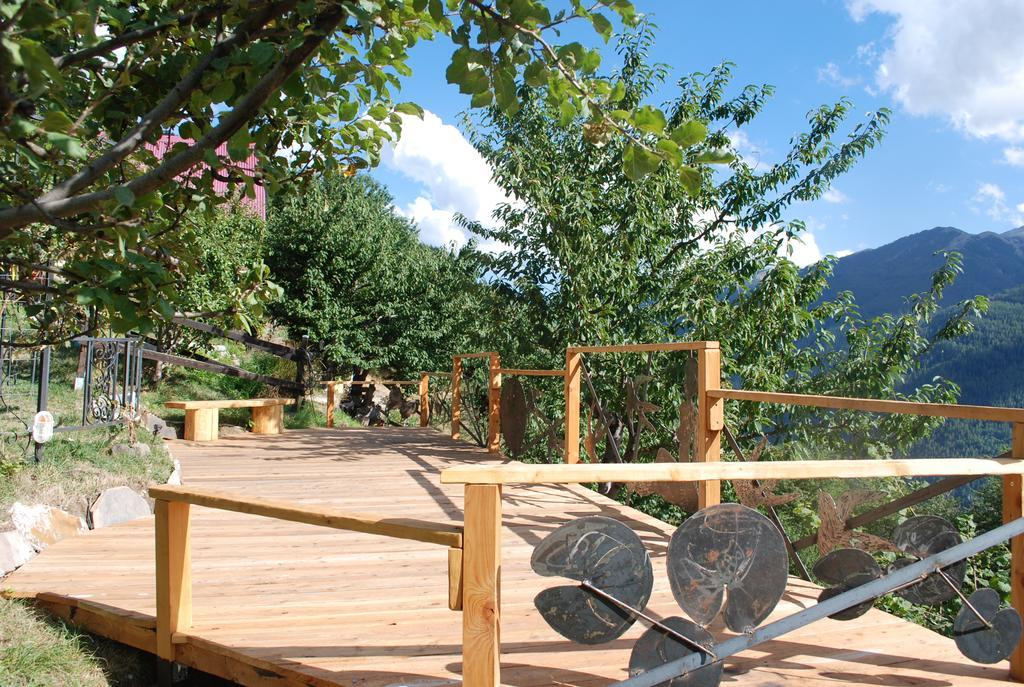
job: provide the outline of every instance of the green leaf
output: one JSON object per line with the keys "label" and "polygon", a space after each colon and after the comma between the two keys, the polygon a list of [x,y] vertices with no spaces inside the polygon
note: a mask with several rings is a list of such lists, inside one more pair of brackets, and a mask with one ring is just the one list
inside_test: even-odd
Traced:
{"label": "green leaf", "polygon": [[40,125],[45,130],[65,133],[74,126],[74,122],[63,111],[55,109],[51,109],[45,115]]}
{"label": "green leaf", "polygon": [[56,132],[46,132],[45,136],[54,147],[70,157],[77,159],[85,159],[87,156],[87,152],[78,139],[67,134]]}
{"label": "green leaf", "polygon": [[613,33],[613,28],[611,23],[604,15],[595,12],[590,15],[590,20],[594,28],[602,37],[607,44]]}
{"label": "green leaf", "polygon": [[248,159],[251,153],[250,145],[251,141],[250,134],[247,128],[242,128],[231,137],[227,143],[227,149],[229,157],[234,161],[242,161]]}
{"label": "green leaf", "polygon": [[702,122],[693,120],[683,123],[671,131],[670,137],[674,142],[682,148],[687,148],[701,142],[706,139],[708,133],[707,128]]}
{"label": "green leaf", "polygon": [[629,144],[623,154],[623,171],[630,180],[636,181],[641,179],[657,169],[662,159],[656,154],[646,149],[634,144]]}
{"label": "green leaf", "polygon": [[343,101],[338,106],[338,116],[341,121],[351,121],[358,115],[359,105],[357,101]]}
{"label": "green leaf", "polygon": [[134,205],[135,199],[134,193],[127,186],[119,186],[114,189],[113,194],[116,201],[122,206],[130,208]]}
{"label": "green leaf", "polygon": [[663,113],[658,109],[652,106],[645,106],[638,109],[633,116],[633,122],[636,127],[649,133],[658,134],[663,134],[666,125],[666,121]]}
{"label": "green leaf", "polygon": [[684,188],[690,196],[696,196],[701,188],[702,180],[701,175],[698,169],[688,165],[682,165],[677,169]]}
{"label": "green leaf", "polygon": [[730,151],[726,149],[710,149],[702,152],[695,157],[695,162],[709,164],[726,164],[730,163],[736,159],[735,155]]}
{"label": "green leaf", "polygon": [[424,111],[423,108],[415,103],[409,102],[403,102],[395,106],[395,111],[404,114],[418,117],[422,119],[424,115]]}
{"label": "green leaf", "polygon": [[211,91],[209,95],[211,102],[216,103],[227,102],[235,92],[235,87],[233,81],[230,79],[222,79]]}
{"label": "green leaf", "polygon": [[524,71],[524,79],[527,85],[534,88],[540,87],[547,82],[548,74],[546,65],[540,61],[536,61],[528,65]]}

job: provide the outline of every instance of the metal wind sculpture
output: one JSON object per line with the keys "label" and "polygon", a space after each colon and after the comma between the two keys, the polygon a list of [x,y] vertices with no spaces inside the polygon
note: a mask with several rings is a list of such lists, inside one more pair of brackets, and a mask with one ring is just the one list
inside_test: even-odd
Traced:
{"label": "metal wind sculpture", "polygon": [[[644,610],[653,590],[653,565],[640,537],[624,524],[602,516],[584,516],[558,527],[536,546],[531,563],[538,575],[566,577],[578,583],[545,589],[535,599],[536,608],[555,631],[576,642],[595,645],[621,637],[638,619],[649,626],[635,644],[629,660],[630,678],[612,687],[717,687],[722,679],[723,659],[824,618],[851,620],[865,614],[880,595],[895,593],[914,603],[937,604],[958,596],[964,603],[954,624],[955,643],[966,657],[985,664],[1004,660],[1021,639],[1022,621],[1015,609],[1003,607],[997,592],[980,588],[968,597],[961,591],[966,558],[1024,531],[1024,517],[963,543],[951,524],[935,516],[912,517],[895,529],[891,542],[881,540],[903,555],[885,572],[868,552],[853,548],[835,548],[820,559],[814,573],[829,586],[823,590],[816,605],[762,626],[785,592],[787,580],[787,549],[778,528],[762,514],[741,504],[723,504],[703,509],[685,521],[671,537],[666,560],[668,579],[674,598],[688,617],[654,618]],[[718,616],[737,635],[717,642],[707,627]]]}

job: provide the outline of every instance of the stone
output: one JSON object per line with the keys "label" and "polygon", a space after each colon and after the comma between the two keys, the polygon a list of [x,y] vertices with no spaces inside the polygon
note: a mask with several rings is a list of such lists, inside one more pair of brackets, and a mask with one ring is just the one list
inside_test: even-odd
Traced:
{"label": "stone", "polygon": [[6,575],[27,562],[35,555],[35,550],[18,531],[14,531],[0,533],[0,576]]}
{"label": "stone", "polygon": [[174,440],[178,439],[178,430],[174,427],[170,425],[166,425],[156,433],[157,438]]}
{"label": "stone", "polygon": [[145,517],[151,514],[149,503],[139,494],[128,486],[109,488],[103,492],[90,507],[89,512],[90,521],[93,529],[98,529]]}
{"label": "stone", "polygon": [[165,420],[153,413],[147,411],[143,413],[143,425],[147,430],[155,435],[159,435],[160,431],[168,425]]}
{"label": "stone", "polygon": [[219,425],[218,436],[222,438],[247,434],[246,429],[240,426],[232,425]]}
{"label": "stone", "polygon": [[12,523],[17,531],[35,550],[39,551],[64,538],[87,531],[87,526],[83,519],[59,509],[42,504],[30,506],[17,502],[10,509]]}
{"label": "stone", "polygon": [[181,465],[179,460],[173,458],[173,470],[167,480],[167,485],[175,486],[179,486],[182,484],[181,477]]}
{"label": "stone", "polygon": [[152,450],[148,444],[142,443],[130,444],[122,443],[120,444],[115,444],[111,446],[111,454],[115,456],[130,455],[138,457],[146,457],[150,455]]}

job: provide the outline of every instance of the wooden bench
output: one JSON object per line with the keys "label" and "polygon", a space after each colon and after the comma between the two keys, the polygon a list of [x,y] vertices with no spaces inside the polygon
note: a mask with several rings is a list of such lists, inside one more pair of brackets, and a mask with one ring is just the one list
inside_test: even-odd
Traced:
{"label": "wooden bench", "polygon": [[266,435],[279,434],[283,431],[283,406],[295,404],[295,399],[273,398],[256,399],[189,401],[168,401],[163,404],[169,408],[185,410],[184,439],[192,441],[212,441],[218,439],[219,419],[219,408],[252,408],[253,433]]}

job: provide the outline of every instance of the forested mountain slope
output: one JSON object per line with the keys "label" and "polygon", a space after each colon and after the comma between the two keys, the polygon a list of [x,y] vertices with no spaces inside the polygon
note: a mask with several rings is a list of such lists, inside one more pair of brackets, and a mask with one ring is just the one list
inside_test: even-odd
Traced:
{"label": "forested mountain slope", "polygon": [[[951,309],[958,301],[981,294],[990,297],[990,310],[970,336],[940,345],[928,355],[921,369],[906,383],[910,387],[929,382],[938,375],[953,381],[962,387],[961,403],[1024,407],[1024,227],[1002,233],[969,234],[953,227],[938,227],[902,238],[876,249],[863,251],[838,260],[828,294],[849,290],[854,294],[863,314],[868,317],[905,310],[907,295],[927,289],[933,271],[943,263],[939,251],[954,250],[962,253],[964,272],[947,292],[945,303]],[[949,456],[987,455],[1003,450],[1009,442],[1009,427],[1003,424],[951,421],[914,449],[914,455]],[[936,317],[936,327],[945,320],[948,310]]]}

